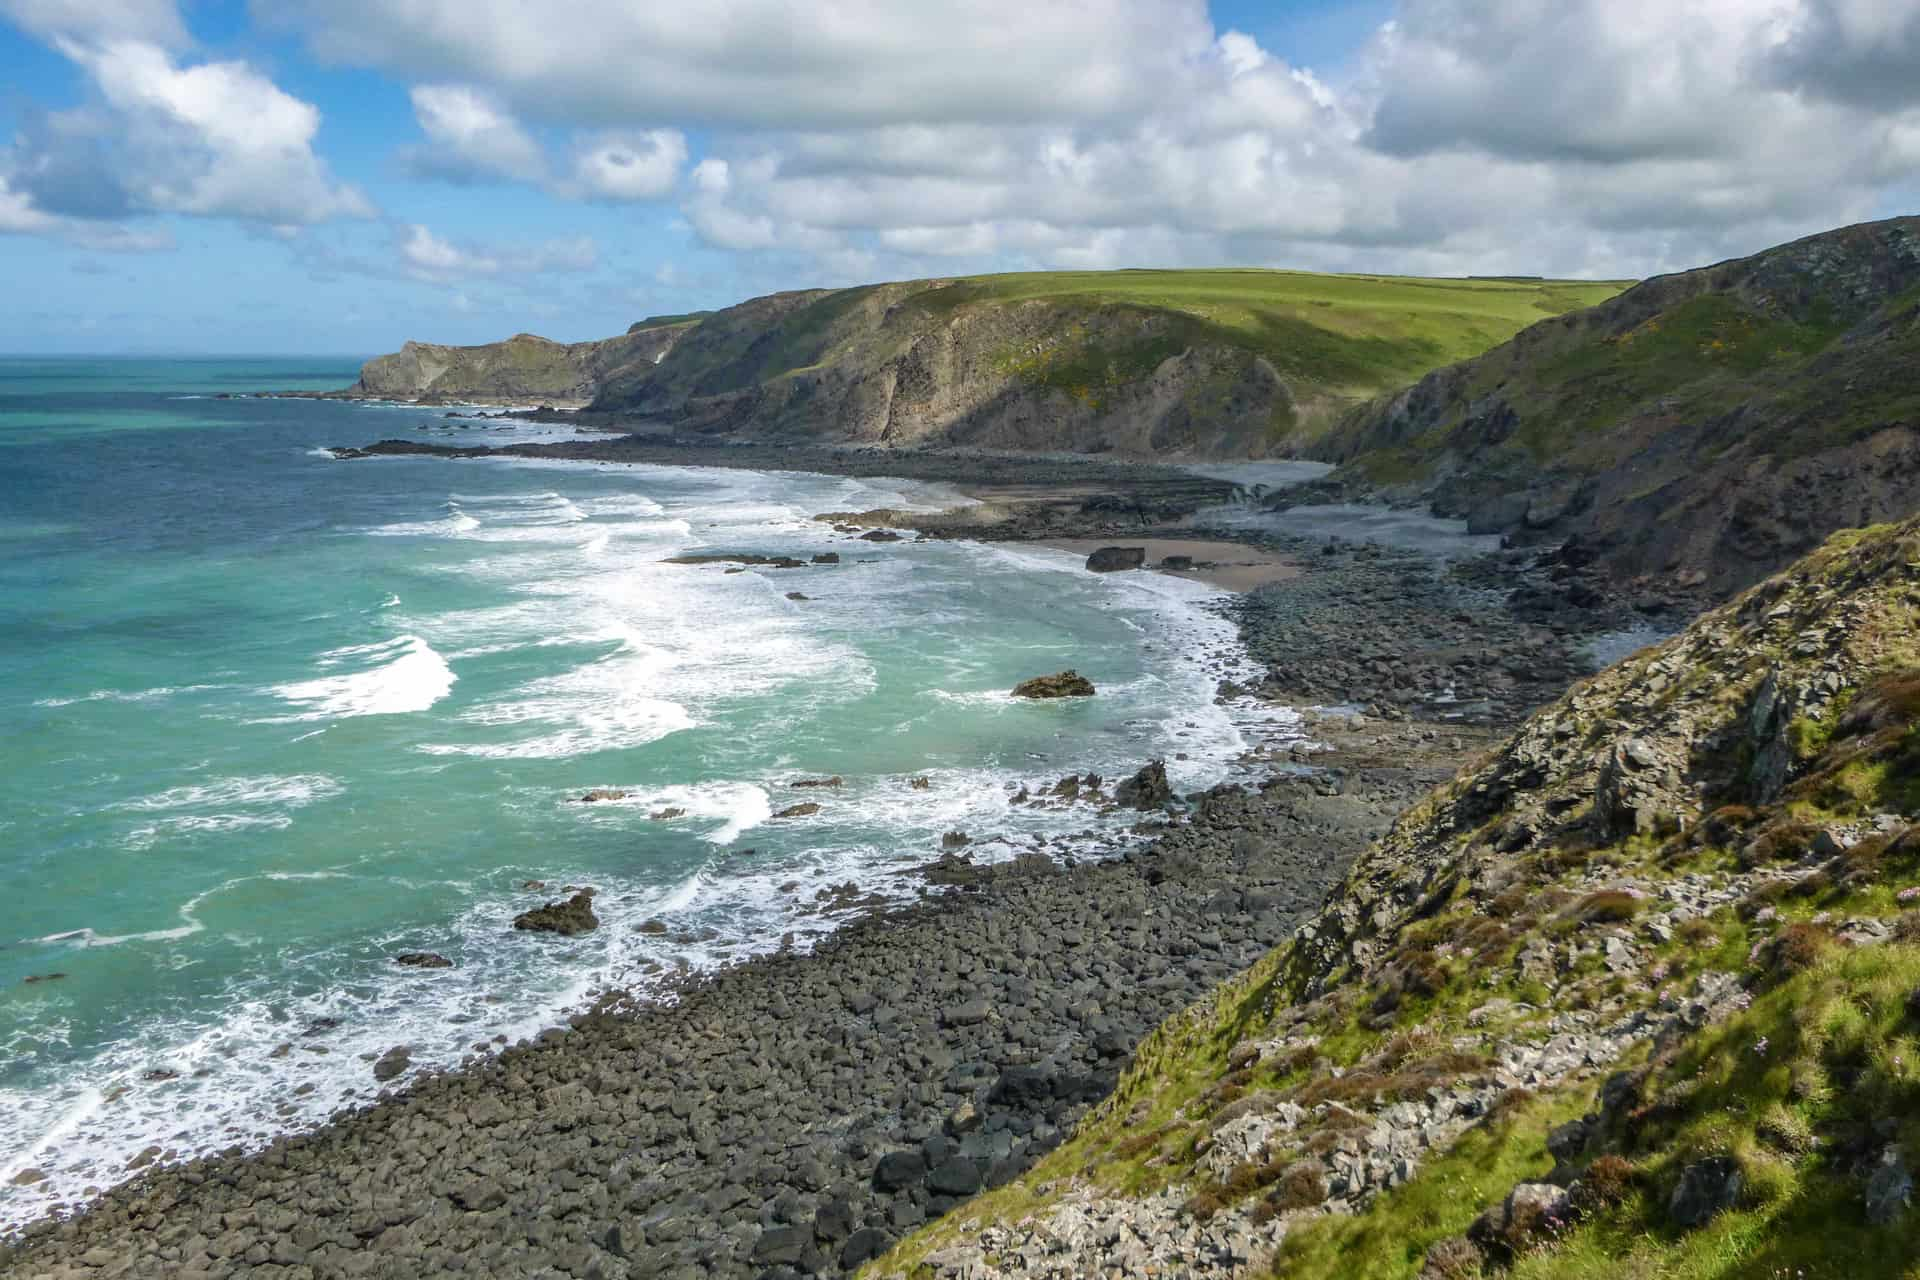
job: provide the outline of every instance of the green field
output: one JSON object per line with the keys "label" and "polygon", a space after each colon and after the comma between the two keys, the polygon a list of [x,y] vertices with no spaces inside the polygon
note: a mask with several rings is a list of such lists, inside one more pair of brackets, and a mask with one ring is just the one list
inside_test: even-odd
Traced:
{"label": "green field", "polygon": [[1362,396],[1404,385],[1437,367],[1477,355],[1538,320],[1605,301],[1629,286],[1631,281],[1471,279],[1328,274],[1266,269],[1195,269],[1020,273],[959,278],[946,288],[919,294],[915,300],[931,311],[981,304],[1039,301],[1171,312],[1189,321],[1189,332],[1166,335],[1168,339],[1208,337],[1257,350],[1291,380],[1303,380],[1335,395]]}

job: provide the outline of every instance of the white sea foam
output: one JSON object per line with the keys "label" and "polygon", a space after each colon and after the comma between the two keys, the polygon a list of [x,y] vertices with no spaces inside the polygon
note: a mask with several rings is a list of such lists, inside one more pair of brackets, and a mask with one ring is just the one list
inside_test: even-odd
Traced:
{"label": "white sea foam", "polygon": [[159,687],[134,691],[104,689],[91,691],[85,694],[67,697],[52,697],[36,700],[33,705],[48,708],[55,708],[90,702],[145,703],[167,699],[180,694],[208,691],[222,686],[199,685]]}
{"label": "white sea foam", "polygon": [[622,799],[580,806],[578,811],[583,820],[602,818],[623,808],[645,811],[649,816],[672,808],[683,811],[670,821],[696,828],[718,821],[702,832],[702,839],[714,845],[729,845],[745,832],[767,821],[773,810],[768,793],[763,787],[750,783],[718,782],[695,785],[626,791]]}
{"label": "white sea foam", "polygon": [[317,664],[325,670],[349,664],[363,669],[277,686],[272,690],[278,697],[303,709],[300,713],[278,719],[296,721],[417,712],[426,710],[448,695],[457,677],[440,654],[420,636],[407,634],[390,641],[340,648],[322,655]]}
{"label": "white sea foam", "polygon": [[275,806],[297,808],[340,794],[344,787],[337,779],[327,775],[303,774],[220,778],[209,782],[182,786],[126,801],[122,807],[144,811],[154,811],[241,806]]}

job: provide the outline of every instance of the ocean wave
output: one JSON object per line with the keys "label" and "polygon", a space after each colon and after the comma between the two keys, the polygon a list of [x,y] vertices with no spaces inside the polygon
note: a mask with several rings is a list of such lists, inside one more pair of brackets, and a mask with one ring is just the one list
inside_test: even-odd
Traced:
{"label": "ocean wave", "polygon": [[134,691],[104,689],[91,691],[85,694],[65,697],[51,697],[36,700],[33,705],[46,708],[57,708],[83,703],[106,701],[125,703],[140,703],[160,700],[185,693],[202,692],[223,687],[216,685],[204,684],[183,686],[166,686]]}
{"label": "ocean wave", "polygon": [[322,655],[317,664],[324,669],[350,663],[375,663],[364,670],[275,686],[271,692],[283,700],[305,709],[298,714],[280,719],[294,721],[409,713],[427,710],[449,694],[457,677],[440,654],[420,636],[410,634],[376,644],[344,647]]}
{"label": "ocean wave", "polygon": [[708,843],[724,846],[738,839],[744,832],[762,824],[772,816],[772,804],[768,793],[762,786],[741,782],[718,782],[628,791],[621,798],[578,807],[583,819],[622,808],[643,810],[650,814],[670,809],[683,811],[670,821],[688,825],[716,821],[720,824],[701,836]]}
{"label": "ocean wave", "polygon": [[279,806],[298,808],[341,793],[345,788],[336,778],[320,774],[224,777],[210,782],[177,787],[125,802],[122,807],[142,811],[152,811],[235,806]]}

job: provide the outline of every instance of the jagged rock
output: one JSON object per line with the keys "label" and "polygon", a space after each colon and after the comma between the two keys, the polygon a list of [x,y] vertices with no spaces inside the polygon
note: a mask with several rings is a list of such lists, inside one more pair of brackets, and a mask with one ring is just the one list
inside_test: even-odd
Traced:
{"label": "jagged rock", "polygon": [[1146,558],[1146,549],[1142,547],[1127,547],[1111,546],[1098,549],[1088,556],[1085,567],[1090,571],[1100,573],[1137,569],[1144,566]]}
{"label": "jagged rock", "polygon": [[1684,1168],[1668,1202],[1668,1215],[1675,1224],[1685,1228],[1698,1227],[1736,1202],[1744,1185],[1744,1174],[1738,1161],[1730,1155],[1717,1155],[1691,1163]]}
{"label": "jagged rock", "polygon": [[889,542],[901,540],[901,535],[890,530],[882,529],[874,529],[859,535],[860,539],[871,542]]}
{"label": "jagged rock", "polygon": [[522,913],[514,918],[512,925],[515,930],[553,933],[565,936],[572,936],[599,928],[600,921],[592,909],[593,889],[582,889],[565,901],[549,902],[540,907]]}
{"label": "jagged rock", "polygon": [[686,809],[679,807],[666,807],[649,814],[649,820],[657,822],[673,820],[685,815]]}
{"label": "jagged rock", "polygon": [[1511,1256],[1547,1239],[1570,1222],[1572,1216],[1568,1192],[1563,1188],[1549,1183],[1521,1183],[1512,1188],[1501,1204],[1484,1211],[1468,1229],[1467,1236],[1487,1252],[1496,1256]]}
{"label": "jagged rock", "polygon": [[812,564],[825,565],[836,565],[840,563],[840,557],[838,553],[829,552],[816,554],[811,557]]}
{"label": "jagged rock", "polygon": [[1018,684],[1012,691],[1012,696],[1033,699],[1052,699],[1056,698],[1093,696],[1096,692],[1094,683],[1070,669],[1051,675],[1032,678]]}
{"label": "jagged rock", "polygon": [[619,801],[627,798],[627,793],[618,789],[608,788],[595,788],[577,798],[579,803],[593,803],[605,801]]}
{"label": "jagged rock", "polygon": [[1118,784],[1114,791],[1115,801],[1124,806],[1143,811],[1168,808],[1172,805],[1174,798],[1163,761],[1155,760],[1144,766],[1131,777]]}
{"label": "jagged rock", "polygon": [[795,780],[788,785],[794,788],[825,788],[838,789],[844,785],[844,780],[839,774],[822,778],[805,778]]}
{"label": "jagged rock", "polygon": [[821,811],[822,806],[816,802],[804,802],[780,810],[770,815],[775,819],[782,819],[809,816]]}
{"label": "jagged rock", "polygon": [[408,952],[395,955],[395,962],[403,966],[419,968],[452,968],[452,961],[436,953],[428,952]]}

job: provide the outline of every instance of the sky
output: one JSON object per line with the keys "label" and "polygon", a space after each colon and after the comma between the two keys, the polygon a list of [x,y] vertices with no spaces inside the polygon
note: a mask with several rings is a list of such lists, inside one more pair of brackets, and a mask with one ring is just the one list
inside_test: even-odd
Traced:
{"label": "sky", "polygon": [[702,5],[576,0],[0,0],[0,353],[372,354],[414,339],[466,344],[531,330],[566,342],[606,336],[645,316],[714,308],[776,290],[991,271],[1232,265],[1371,272],[1636,277],[1713,262],[1837,225],[1912,211],[1920,191],[1920,0],[939,0],[708,0]]}

